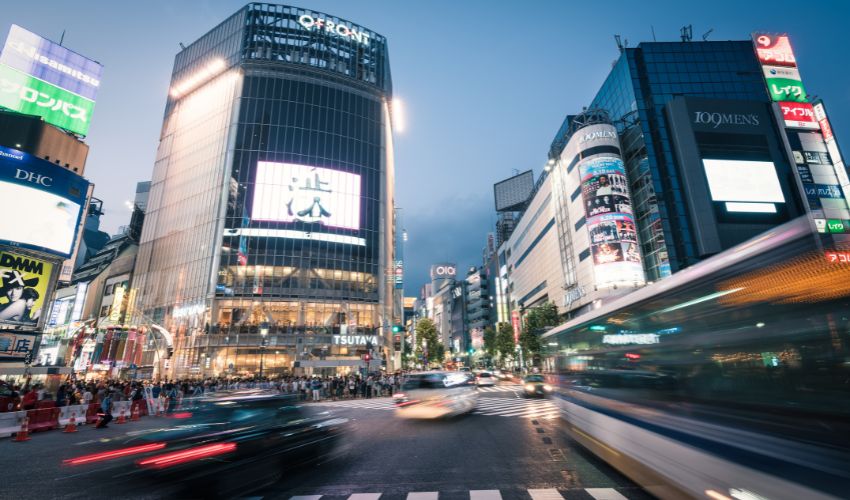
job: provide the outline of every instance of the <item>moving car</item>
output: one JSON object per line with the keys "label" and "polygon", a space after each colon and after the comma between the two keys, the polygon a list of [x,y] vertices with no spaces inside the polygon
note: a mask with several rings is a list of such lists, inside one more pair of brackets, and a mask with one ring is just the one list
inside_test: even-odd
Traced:
{"label": "moving car", "polygon": [[473,411],[477,403],[477,394],[474,384],[474,380],[469,373],[452,371],[453,372],[426,372],[409,374],[402,385],[401,391],[393,396],[396,409],[396,415],[403,418],[420,418],[424,419],[449,417]]}
{"label": "moving car", "polygon": [[524,395],[527,397],[545,397],[551,393],[552,387],[546,383],[544,377],[538,374],[534,374],[524,377],[523,382]]}
{"label": "moving car", "polygon": [[477,374],[475,379],[476,383],[479,387],[484,386],[494,386],[496,382],[496,379],[491,372],[486,371],[482,371]]}
{"label": "moving car", "polygon": [[259,390],[218,392],[190,403],[165,417],[162,427],[116,439],[111,439],[99,446],[96,452],[74,457],[63,461],[70,480],[95,481],[102,484],[105,491],[121,491],[123,495],[143,494],[147,496],[189,498],[236,497],[276,481],[286,469],[326,458],[335,448],[349,420],[326,414],[311,418],[293,398]]}

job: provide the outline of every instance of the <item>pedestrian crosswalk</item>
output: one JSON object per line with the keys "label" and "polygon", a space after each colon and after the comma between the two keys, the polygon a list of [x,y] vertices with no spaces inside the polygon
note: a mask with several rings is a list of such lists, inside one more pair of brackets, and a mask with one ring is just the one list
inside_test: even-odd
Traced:
{"label": "pedestrian crosswalk", "polygon": [[[484,397],[478,399],[476,410],[472,413],[481,415],[494,416],[526,418],[554,419],[559,417],[560,411],[552,402],[546,399],[528,399]],[[392,400],[386,399],[371,399],[328,401],[317,404],[321,406],[377,410],[394,410],[395,407]]]}
{"label": "pedestrian crosswalk", "polygon": [[[524,498],[530,500],[564,500],[576,498],[582,498],[590,500],[625,500],[650,498],[645,493],[635,488],[605,488],[585,488],[563,489],[549,488],[547,489],[530,489],[519,491],[504,492],[506,497],[513,498]],[[383,493],[357,493],[348,495],[298,495],[289,497],[289,500],[381,500]],[[468,490],[467,494],[459,495],[454,491],[445,496],[453,498],[461,498],[465,497],[471,500],[502,500],[503,492],[499,490]],[[406,496],[388,495],[394,498],[405,498],[405,500],[440,500],[441,492],[435,491],[424,491],[420,492],[408,492]]]}
{"label": "pedestrian crosswalk", "polygon": [[510,384],[506,385],[502,385],[486,386],[478,387],[479,392],[516,392],[521,390],[521,386],[517,384]]}

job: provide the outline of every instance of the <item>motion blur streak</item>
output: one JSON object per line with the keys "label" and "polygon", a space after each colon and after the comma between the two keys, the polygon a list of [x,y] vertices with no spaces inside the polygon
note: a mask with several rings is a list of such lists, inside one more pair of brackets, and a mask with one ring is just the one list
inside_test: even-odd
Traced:
{"label": "motion blur streak", "polygon": [[731,500],[730,498],[713,490],[706,490],[705,493],[707,496],[715,500]]}
{"label": "motion blur streak", "polygon": [[187,462],[231,452],[236,449],[236,443],[216,443],[212,444],[188,449],[156,456],[140,461],[138,465],[160,468],[181,464]]}
{"label": "motion blur streak", "polygon": [[728,281],[721,286],[746,288],[746,292],[724,297],[719,302],[727,304],[755,304],[763,302],[778,303],[819,302],[827,300],[850,296],[850,268],[844,263],[831,263],[824,259],[823,252],[813,252],[776,265],[753,271],[740,277]]}
{"label": "motion blur streak", "polygon": [[137,446],[88,455],[65,460],[64,463],[72,465],[77,465],[91,463],[105,460],[109,460],[126,456],[154,451],[161,449],[165,447],[165,443],[152,443],[147,445]]}

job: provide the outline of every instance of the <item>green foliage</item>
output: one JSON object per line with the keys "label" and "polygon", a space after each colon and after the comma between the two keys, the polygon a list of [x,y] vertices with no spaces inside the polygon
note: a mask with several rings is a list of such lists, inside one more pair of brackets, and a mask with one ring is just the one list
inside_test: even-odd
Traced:
{"label": "green foliage", "polygon": [[497,341],[496,343],[497,335],[495,330],[492,326],[488,326],[484,329],[483,336],[483,349],[489,357],[494,357],[497,352]]}
{"label": "green foliage", "polygon": [[503,364],[506,359],[513,357],[515,350],[514,333],[512,325],[508,323],[500,323],[498,326],[498,330],[496,334],[496,350],[499,354]]}
{"label": "green foliage", "polygon": [[540,335],[550,328],[560,323],[560,319],[558,315],[557,306],[550,302],[546,302],[531,309],[524,315],[523,328],[519,340],[524,353],[529,356],[540,353],[542,346]]}
{"label": "green foliage", "polygon": [[427,318],[423,318],[418,321],[416,325],[416,336],[417,340],[416,351],[417,358],[421,358],[423,351],[423,340],[426,352],[427,350],[427,361],[440,363],[443,361],[445,349],[443,345],[440,341],[439,334],[433,321]]}

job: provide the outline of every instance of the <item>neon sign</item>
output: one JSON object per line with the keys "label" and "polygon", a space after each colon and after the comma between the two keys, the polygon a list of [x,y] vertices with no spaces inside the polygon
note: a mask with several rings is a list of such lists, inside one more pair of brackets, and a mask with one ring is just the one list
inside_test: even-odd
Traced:
{"label": "neon sign", "polygon": [[364,45],[369,45],[369,34],[344,25],[322,18],[315,18],[307,14],[299,16],[298,23],[307,30],[316,30],[321,31],[345,38],[354,40]]}

